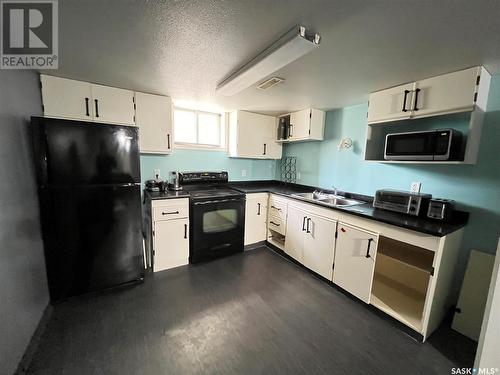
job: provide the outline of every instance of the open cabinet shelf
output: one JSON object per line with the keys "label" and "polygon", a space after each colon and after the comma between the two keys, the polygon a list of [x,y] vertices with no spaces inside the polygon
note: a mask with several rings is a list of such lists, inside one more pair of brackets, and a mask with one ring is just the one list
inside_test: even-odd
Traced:
{"label": "open cabinet shelf", "polygon": [[[368,124],[367,128],[365,150],[365,161],[372,162],[392,164],[444,164],[453,165],[476,164],[483,124],[484,116],[483,110],[476,107],[473,111],[436,116],[419,119],[403,120],[385,123]],[[461,148],[461,160],[444,161],[420,160],[384,160],[385,138],[388,133],[394,133],[443,129],[452,128],[459,131],[463,134],[463,138]]]}
{"label": "open cabinet shelf", "polygon": [[412,245],[384,237],[380,237],[373,281],[371,298],[370,303],[381,310],[418,332],[423,333],[423,316],[427,295],[428,288],[433,271],[434,252]]}
{"label": "open cabinet shelf", "polygon": [[271,229],[268,229],[268,242],[269,242],[275,246],[282,250],[284,250],[285,246],[285,236]]}

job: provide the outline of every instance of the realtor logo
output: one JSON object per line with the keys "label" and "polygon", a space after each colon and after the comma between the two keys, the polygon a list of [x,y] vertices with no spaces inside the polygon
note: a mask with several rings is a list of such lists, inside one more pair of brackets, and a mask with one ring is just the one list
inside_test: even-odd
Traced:
{"label": "realtor logo", "polygon": [[2,25],[0,68],[5,69],[58,69],[58,5],[57,0],[0,0],[1,10],[0,18]]}

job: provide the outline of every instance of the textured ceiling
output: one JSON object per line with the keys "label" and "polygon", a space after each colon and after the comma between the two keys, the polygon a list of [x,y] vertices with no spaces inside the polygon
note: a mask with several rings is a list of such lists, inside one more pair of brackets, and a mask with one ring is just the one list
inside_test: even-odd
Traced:
{"label": "textured ceiling", "polygon": [[[409,81],[476,65],[484,65],[493,73],[500,72],[500,1],[471,1],[367,0],[363,1],[313,0],[194,0],[190,1],[76,0],[59,0],[59,19],[60,53],[59,70],[46,72],[55,75],[170,96],[176,101],[211,103],[224,110],[243,109],[266,113],[280,113],[312,106],[323,109],[333,109],[365,101],[369,92]],[[321,44],[319,48],[275,73],[286,81],[265,92],[252,87],[232,97],[215,95],[215,86],[230,73],[270,44],[290,28],[301,23],[322,35]]]}

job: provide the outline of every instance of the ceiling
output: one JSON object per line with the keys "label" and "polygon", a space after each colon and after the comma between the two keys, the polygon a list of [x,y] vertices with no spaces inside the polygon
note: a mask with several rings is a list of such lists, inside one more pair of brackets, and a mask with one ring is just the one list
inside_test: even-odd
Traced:
{"label": "ceiling", "polygon": [[[274,114],[287,112],[311,106],[322,109],[333,109],[367,101],[369,92],[414,80],[477,65],[484,65],[492,73],[500,72],[500,1],[478,1],[366,0],[362,1],[316,0],[149,0],[59,0],[59,70],[46,72],[54,75],[147,92],[169,95],[178,103],[198,104],[202,110],[211,107],[225,110],[242,109]],[[285,82],[265,91],[251,87],[232,97],[215,95],[215,86],[233,71],[264,49],[290,28],[299,24],[304,25],[321,35],[321,46],[272,75],[285,78]]]}

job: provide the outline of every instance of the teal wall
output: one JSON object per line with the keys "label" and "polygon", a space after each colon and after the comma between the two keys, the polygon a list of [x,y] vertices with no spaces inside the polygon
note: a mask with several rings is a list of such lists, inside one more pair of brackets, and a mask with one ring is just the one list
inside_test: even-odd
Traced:
{"label": "teal wall", "polygon": [[[467,258],[468,251],[473,248],[488,252],[495,253],[500,232],[500,76],[493,76],[482,137],[478,163],[474,165],[433,165],[385,164],[364,162],[364,142],[365,138],[367,105],[363,104],[328,112],[326,117],[325,140],[321,142],[299,143],[286,145],[284,151],[286,156],[297,156],[298,170],[302,176],[298,183],[330,188],[334,185],[340,189],[374,196],[376,189],[385,188],[408,189],[412,181],[422,181],[422,192],[431,193],[436,197],[455,199],[461,208],[471,213],[469,224],[464,235],[462,264],[462,268]],[[441,127],[456,125],[460,129],[464,123],[463,117],[452,116],[442,120]],[[355,146],[350,150],[338,151],[337,146],[342,137],[351,137]],[[436,119],[428,119],[426,126],[433,127],[437,126]]]}
{"label": "teal wall", "polygon": [[[160,169],[162,179],[167,179],[170,171],[219,171],[223,170],[228,171],[230,180],[266,180],[273,179],[275,174],[275,160],[241,159],[229,158],[226,152],[218,151],[192,150],[184,149],[175,149],[171,155],[141,155],[141,171],[142,183],[146,180],[154,178],[154,169]],[[246,176],[242,176],[242,170],[246,170]]]}

